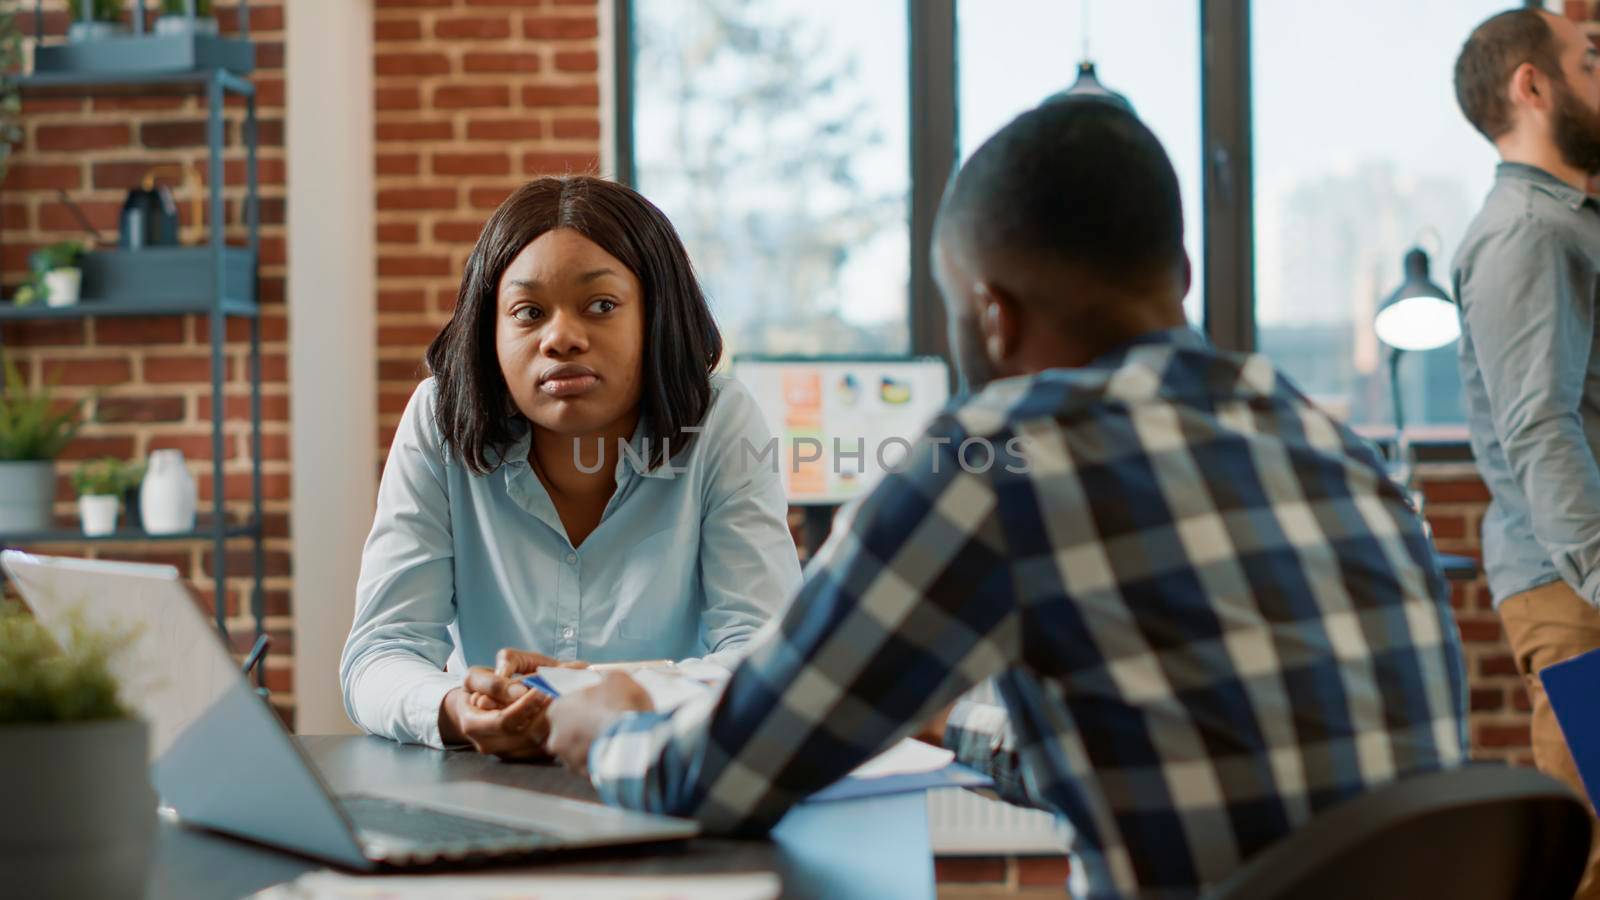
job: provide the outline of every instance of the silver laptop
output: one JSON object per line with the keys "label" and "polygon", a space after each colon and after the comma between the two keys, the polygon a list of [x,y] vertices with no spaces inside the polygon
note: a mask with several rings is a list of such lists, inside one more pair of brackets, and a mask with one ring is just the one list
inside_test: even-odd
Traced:
{"label": "silver laptop", "polygon": [[45,557],[5,550],[0,563],[42,624],[60,636],[78,612],[96,626],[136,630],[127,651],[114,661],[126,701],[152,728],[153,785],[181,820],[357,869],[399,868],[587,848],[689,839],[699,831],[694,822],[637,813],[479,781],[396,785],[352,795],[335,795],[243,675],[173,567]]}

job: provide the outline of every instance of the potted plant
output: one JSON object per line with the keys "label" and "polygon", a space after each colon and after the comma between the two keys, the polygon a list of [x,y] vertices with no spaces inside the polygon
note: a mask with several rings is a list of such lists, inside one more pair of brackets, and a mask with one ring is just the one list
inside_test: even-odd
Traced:
{"label": "potted plant", "polygon": [[15,299],[16,305],[27,305],[42,297],[50,307],[62,307],[76,304],[80,297],[82,277],[81,263],[85,250],[84,245],[76,241],[61,241],[34,251],[29,258],[32,278],[18,290]]}
{"label": "potted plant", "polygon": [[6,816],[0,816],[0,871],[5,872],[5,895],[30,898],[143,897],[156,828],[156,796],[148,779],[149,735],[146,723],[132,715],[122,701],[112,666],[133,635],[91,630],[80,621],[57,641],[43,626],[16,605],[0,605],[0,795],[5,798]]}
{"label": "potted plant", "polygon": [[20,120],[21,105],[20,92],[17,76],[24,73],[25,64],[22,32],[17,23],[17,13],[9,7],[0,9],[0,183],[4,182],[14,148],[22,142],[24,135]]}
{"label": "potted plant", "polygon": [[75,43],[101,40],[117,36],[119,31],[123,5],[122,0],[68,0],[73,21],[69,27],[68,39]]}
{"label": "potted plant", "polygon": [[112,534],[116,531],[119,501],[127,486],[128,468],[121,460],[108,457],[83,463],[73,472],[72,481],[77,493],[81,525],[84,535],[93,537]]}
{"label": "potted plant", "polygon": [[188,35],[193,34],[215,36],[220,32],[218,22],[213,15],[213,0],[162,0],[162,15],[155,24],[155,33],[165,35]]}
{"label": "potted plant", "polygon": [[29,387],[15,363],[7,357],[4,361],[4,386],[0,390],[0,534],[49,530],[53,524],[52,508],[56,487],[54,460],[79,429],[83,401],[59,405],[53,393],[54,381],[34,390]]}

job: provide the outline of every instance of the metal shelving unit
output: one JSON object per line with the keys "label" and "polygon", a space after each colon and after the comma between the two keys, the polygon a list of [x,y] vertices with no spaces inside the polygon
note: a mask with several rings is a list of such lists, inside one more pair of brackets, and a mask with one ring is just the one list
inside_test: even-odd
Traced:
{"label": "metal shelving unit", "polygon": [[[147,285],[112,287],[100,295],[86,294],[75,307],[0,305],[0,323],[34,320],[86,319],[100,317],[205,315],[209,324],[212,444],[212,510],[199,518],[195,531],[171,535],[150,535],[138,529],[125,529],[104,537],[90,538],[70,529],[0,535],[0,545],[210,540],[213,548],[214,613],[217,626],[227,640],[227,541],[248,537],[253,543],[253,588],[249,603],[257,636],[263,632],[265,555],[262,489],[261,342],[258,299],[260,236],[257,103],[254,85],[240,73],[210,66],[179,71],[79,72],[42,72],[17,79],[24,95],[49,96],[126,95],[132,93],[202,93],[206,97],[209,153],[208,185],[211,229],[202,253],[209,258],[209,277],[188,291],[155,290]],[[251,514],[246,522],[230,522],[226,511],[225,446],[226,404],[224,394],[226,375],[225,347],[229,317],[248,320],[251,447]],[[245,247],[229,246],[225,239],[224,102],[230,93],[245,101],[246,202],[244,213],[249,238]],[[248,41],[248,7],[241,10],[239,41]],[[242,265],[249,274],[246,285],[227,276]]]}

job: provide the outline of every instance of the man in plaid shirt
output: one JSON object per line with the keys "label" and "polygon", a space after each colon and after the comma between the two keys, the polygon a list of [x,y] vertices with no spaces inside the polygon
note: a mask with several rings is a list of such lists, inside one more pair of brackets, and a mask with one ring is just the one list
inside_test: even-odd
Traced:
{"label": "man in plaid shirt", "polygon": [[[761,833],[799,801],[905,736],[920,733],[955,750],[962,762],[992,775],[1006,799],[1054,811],[1072,826],[1073,892],[1081,898],[1192,896],[1324,809],[1400,776],[1459,765],[1465,758],[1463,666],[1446,592],[1421,522],[1367,445],[1309,402],[1262,357],[1218,353],[1184,325],[1181,301],[1190,283],[1176,175],[1158,141],[1129,111],[1104,101],[1054,101],[1015,120],[980,149],[953,183],[942,208],[934,256],[964,377],[986,389],[935,419],[898,470],[844,517],[785,616],[766,630],[720,695],[661,715],[626,675],[550,704],[550,750],[589,776],[606,802],[699,819],[712,832]],[[956,698],[993,676],[1003,705]]]}

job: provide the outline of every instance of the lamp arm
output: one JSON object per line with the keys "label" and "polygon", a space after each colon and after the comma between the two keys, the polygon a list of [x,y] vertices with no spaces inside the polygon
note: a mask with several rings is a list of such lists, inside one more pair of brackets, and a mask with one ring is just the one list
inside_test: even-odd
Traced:
{"label": "lamp arm", "polygon": [[1408,448],[1404,436],[1404,418],[1400,380],[1400,362],[1404,352],[1397,348],[1391,348],[1388,362],[1392,412],[1394,417],[1395,429],[1396,464],[1400,466],[1409,487],[1410,469],[1408,457]]}

